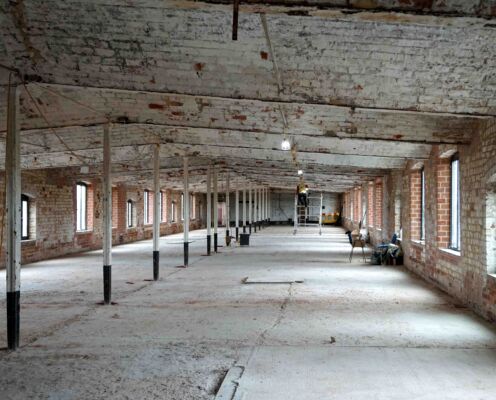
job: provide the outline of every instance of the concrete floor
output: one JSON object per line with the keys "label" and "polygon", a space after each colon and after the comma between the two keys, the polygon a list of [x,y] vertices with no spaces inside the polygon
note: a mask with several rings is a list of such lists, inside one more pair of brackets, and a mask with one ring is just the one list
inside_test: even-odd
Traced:
{"label": "concrete floor", "polygon": [[[181,235],[162,237],[161,278],[159,282],[144,281],[151,277],[151,240],[114,248],[113,279],[115,306],[98,306],[102,293],[101,251],[25,265],[22,272],[22,348],[16,353],[0,352],[0,399],[213,399],[226,373],[240,366],[234,396],[229,395],[230,379],[225,379],[217,398],[242,400],[391,399],[496,399],[496,327],[487,323],[443,294],[399,267],[381,267],[362,264],[358,255],[352,264],[348,262],[349,243],[341,228],[326,228],[322,237],[310,230],[293,237],[290,227],[270,227],[252,236],[249,248],[222,248],[220,254],[204,258],[205,231],[192,232],[191,268],[174,268],[182,262]],[[294,284],[241,284],[244,277],[252,279],[305,280]],[[0,314],[0,346],[5,346],[5,312]],[[5,277],[2,270],[0,281],[4,293]]]}

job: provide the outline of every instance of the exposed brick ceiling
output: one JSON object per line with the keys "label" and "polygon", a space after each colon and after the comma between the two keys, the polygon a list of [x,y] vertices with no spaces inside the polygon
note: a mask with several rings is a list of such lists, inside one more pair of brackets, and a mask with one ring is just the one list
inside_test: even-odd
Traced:
{"label": "exposed brick ceiling", "polygon": [[[238,41],[231,41],[232,5],[184,1],[129,1],[105,0],[75,1],[25,0],[0,3],[0,64],[18,69],[29,83],[21,95],[23,167],[34,168],[92,165],[91,173],[97,173],[101,157],[101,125],[108,117],[113,123],[113,150],[115,179],[142,183],[151,182],[151,143],[160,142],[164,180],[174,187],[180,185],[180,155],[193,154],[194,187],[202,189],[204,168],[210,160],[221,163],[243,182],[247,180],[282,187],[293,187],[297,180],[291,154],[278,149],[284,131],[297,143],[298,159],[310,184],[327,190],[342,191],[358,183],[403,167],[408,159],[424,159],[436,143],[468,143],[481,120],[496,116],[496,0],[470,1],[362,1],[305,1],[308,6],[289,0],[241,3]],[[0,71],[0,134],[5,135],[5,95],[6,71]],[[279,70],[275,70],[259,12],[264,12]],[[282,115],[288,120],[285,130]]]}

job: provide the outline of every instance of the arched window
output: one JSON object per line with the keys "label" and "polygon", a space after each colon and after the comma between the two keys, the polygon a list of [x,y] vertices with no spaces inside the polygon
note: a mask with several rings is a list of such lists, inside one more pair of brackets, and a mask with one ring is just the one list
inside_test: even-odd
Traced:
{"label": "arched window", "polygon": [[29,197],[23,194],[21,196],[21,240],[28,240],[30,237],[29,233],[30,229],[30,215],[29,211],[30,207],[30,201]]}
{"label": "arched window", "polygon": [[87,185],[81,182],[77,183],[76,190],[76,227],[77,231],[86,231],[88,228],[88,211],[87,207],[88,189]]}

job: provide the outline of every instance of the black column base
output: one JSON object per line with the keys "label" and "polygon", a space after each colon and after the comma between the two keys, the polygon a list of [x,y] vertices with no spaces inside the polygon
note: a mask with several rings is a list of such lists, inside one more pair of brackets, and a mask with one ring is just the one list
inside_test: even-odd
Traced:
{"label": "black column base", "polygon": [[246,233],[246,227],[247,226],[243,225],[243,233]]}
{"label": "black column base", "polygon": [[251,223],[248,225],[249,229],[249,234],[253,233],[252,232],[252,224]]}
{"label": "black column base", "polygon": [[211,255],[211,235],[207,235],[207,255]]}
{"label": "black column base", "polygon": [[8,350],[14,350],[19,347],[20,327],[20,291],[16,291],[14,292],[7,292],[7,332]]}
{"label": "black column base", "polygon": [[218,234],[216,233],[214,233],[214,252],[216,252],[217,254],[218,248]]}
{"label": "black column base", "polygon": [[239,229],[237,226],[235,229],[236,234],[235,232],[236,242],[238,242],[239,238]]}
{"label": "black column base", "polygon": [[156,282],[159,278],[159,258],[160,254],[159,251],[153,251],[153,278]]}
{"label": "black column base", "polygon": [[187,267],[189,263],[189,242],[184,242],[184,267]]}
{"label": "black column base", "polygon": [[258,232],[257,231],[257,222],[255,222],[253,223],[254,233]]}
{"label": "black column base", "polygon": [[111,265],[104,265],[103,268],[104,293],[104,304],[108,305],[109,304],[111,303]]}

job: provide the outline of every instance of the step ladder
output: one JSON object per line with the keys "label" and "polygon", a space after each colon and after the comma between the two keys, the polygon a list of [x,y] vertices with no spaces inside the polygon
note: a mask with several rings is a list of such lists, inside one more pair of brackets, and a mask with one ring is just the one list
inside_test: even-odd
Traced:
{"label": "step ladder", "polygon": [[299,228],[310,227],[319,227],[319,235],[323,234],[322,233],[322,215],[323,195],[321,192],[320,195],[308,196],[307,199],[308,206],[300,205],[298,203],[298,195],[295,195],[294,210],[294,229],[293,233],[295,236]]}

